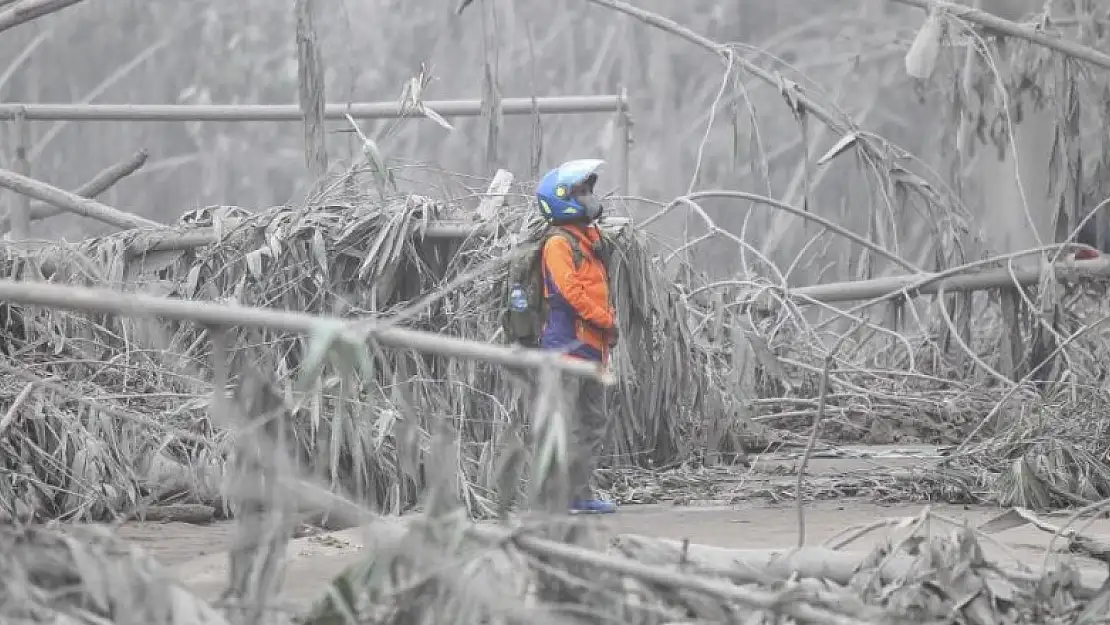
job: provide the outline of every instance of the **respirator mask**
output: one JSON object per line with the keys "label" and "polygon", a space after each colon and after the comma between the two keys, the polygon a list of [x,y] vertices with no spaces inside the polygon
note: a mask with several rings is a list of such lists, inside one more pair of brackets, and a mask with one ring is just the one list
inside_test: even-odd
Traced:
{"label": "respirator mask", "polygon": [[587,217],[592,221],[598,221],[602,216],[604,211],[604,207],[600,200],[592,192],[588,194],[580,196],[577,199],[585,209]]}
{"label": "respirator mask", "polygon": [[598,178],[596,174],[590,174],[580,183],[576,185],[572,190],[572,195],[584,208],[586,212],[586,216],[592,221],[600,220],[604,212],[604,207],[599,198],[594,195],[594,187]]}

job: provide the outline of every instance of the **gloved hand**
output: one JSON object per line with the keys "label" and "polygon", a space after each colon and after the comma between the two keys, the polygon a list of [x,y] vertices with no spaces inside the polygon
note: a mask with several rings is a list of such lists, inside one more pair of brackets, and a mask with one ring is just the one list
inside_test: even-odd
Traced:
{"label": "gloved hand", "polygon": [[594,331],[601,335],[605,340],[608,346],[612,347],[616,346],[619,340],[619,329],[616,324],[609,328],[605,328],[591,322],[586,321],[586,324]]}
{"label": "gloved hand", "polygon": [[605,334],[607,341],[609,347],[614,347],[618,344],[619,338],[619,330],[618,326],[614,325],[613,327],[606,330]]}

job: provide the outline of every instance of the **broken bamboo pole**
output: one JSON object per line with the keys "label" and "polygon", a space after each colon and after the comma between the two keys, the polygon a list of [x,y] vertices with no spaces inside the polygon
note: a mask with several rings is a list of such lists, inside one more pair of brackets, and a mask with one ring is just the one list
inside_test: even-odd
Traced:
{"label": "broken bamboo pole", "polygon": [[[1043,266],[1032,268],[999,268],[942,278],[934,274],[923,274],[895,276],[859,281],[831,283],[788,289],[785,294],[802,304],[812,301],[828,303],[870,300],[904,291],[906,296],[934,295],[942,291],[947,293],[973,291],[1019,285],[1027,286],[1039,283]],[[1093,278],[1110,278],[1110,259],[1103,257],[1098,259],[1065,262],[1055,264],[1052,269],[1058,279]]]}
{"label": "broken bamboo pole", "polygon": [[[789,547],[778,549],[734,549],[631,534],[620,534],[611,541],[612,550],[625,557],[651,565],[660,566],[674,565],[681,562],[719,572],[727,572],[730,579],[740,583],[757,583],[771,581],[785,581],[794,577],[823,579],[847,586],[869,556],[867,552],[841,551],[818,547]],[[888,583],[912,573],[915,562],[908,554],[887,558],[877,570],[881,580]]]}
{"label": "broken bamboo pole", "polygon": [[[29,121],[138,122],[198,121],[203,122],[299,122],[304,118],[299,105],[214,104],[210,105],[172,104],[80,104],[18,103],[0,102],[0,119],[9,120],[21,114]],[[627,111],[628,103],[625,95],[592,95],[588,96],[558,96],[535,98],[506,98],[501,101],[502,114],[515,116],[534,115],[574,115]],[[395,101],[385,102],[330,103],[325,106],[324,117],[328,120],[345,120],[348,115],[357,120],[382,120],[426,117],[423,113],[410,103]],[[481,100],[429,100],[423,102],[424,110],[431,109],[444,118],[481,116],[483,108]]]}
{"label": "broken bamboo pole", "polygon": [[[873,553],[845,551],[819,547],[794,547],[775,549],[734,549],[633,534],[620,534],[611,540],[611,550],[621,556],[655,567],[670,568],[684,565],[695,567],[693,572],[727,576],[733,582],[745,584],[787,581],[794,578],[826,580],[846,586],[872,557]],[[920,563],[910,554],[891,554],[876,564],[874,571],[885,584],[912,576]],[[1007,577],[1015,581],[1036,582],[1044,572],[1012,570],[997,563],[989,563]],[[1104,575],[1082,574],[1082,583],[1075,589],[1078,595],[1093,596]]]}
{"label": "broken bamboo pole", "polygon": [[[127,251],[130,256],[141,256],[149,253],[173,251],[185,251],[215,244],[219,241],[216,230],[212,227],[191,227],[183,229],[163,228],[159,230],[146,230],[136,233],[129,242]],[[461,221],[440,221],[414,231],[414,237],[431,239],[465,239],[491,229],[493,227]],[[228,220],[222,228],[225,233],[229,232],[241,223],[237,220]]]}
{"label": "broken bamboo pole", "polygon": [[65,211],[74,213],[116,226],[122,229],[165,228],[164,224],[124,212],[95,201],[5,169],[0,169],[0,186],[10,190],[53,205]]}
{"label": "broken bamboo pole", "polygon": [[64,310],[115,315],[136,318],[158,318],[190,322],[209,327],[226,327],[231,326],[262,327],[295,334],[310,335],[318,331],[322,325],[342,328],[373,339],[382,345],[466,360],[477,360],[508,367],[551,368],[574,375],[598,379],[607,385],[613,382],[613,377],[595,364],[566,357],[546,350],[510,347],[454,337],[439,333],[399,328],[371,319],[353,319],[249,306],[219,304],[214,302],[174,299],[101,288],[92,288],[34,282],[0,280],[0,301]]}
{"label": "broken bamboo pole", "polygon": [[[74,194],[88,199],[94,199],[109,189],[119,181],[141,168],[146,162],[148,158],[147,150],[140,150],[128,159],[110,166],[99,172],[91,179],[73,191]],[[30,221],[36,221],[61,214],[67,211],[51,204],[43,202],[31,204],[28,216]],[[6,215],[0,218],[0,234],[6,234],[11,228],[11,217]]]}
{"label": "broken bamboo pole", "polygon": [[657,564],[648,564],[637,559],[596,551],[579,546],[522,534],[510,534],[501,528],[473,525],[468,528],[467,536],[491,544],[512,540],[519,547],[535,556],[586,566],[661,586],[685,590],[758,609],[776,612],[792,617],[799,622],[842,623],[855,623],[862,625],[869,621],[843,617],[822,607],[798,600],[787,600],[783,591],[770,591],[760,588],[738,586],[729,581],[692,575],[673,567]]}

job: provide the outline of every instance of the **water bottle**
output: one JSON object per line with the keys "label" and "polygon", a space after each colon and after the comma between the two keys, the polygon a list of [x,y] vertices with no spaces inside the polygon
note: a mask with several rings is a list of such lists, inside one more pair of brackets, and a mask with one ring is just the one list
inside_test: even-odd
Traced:
{"label": "water bottle", "polygon": [[515,312],[524,312],[527,308],[527,298],[521,284],[514,284],[511,289],[509,299],[510,309]]}

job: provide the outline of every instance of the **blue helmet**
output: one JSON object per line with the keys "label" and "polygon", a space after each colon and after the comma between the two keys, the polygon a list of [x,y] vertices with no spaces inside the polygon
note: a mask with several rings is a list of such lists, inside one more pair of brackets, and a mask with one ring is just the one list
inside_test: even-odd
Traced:
{"label": "blue helmet", "polygon": [[597,179],[597,170],[605,163],[601,159],[579,159],[566,162],[545,174],[537,186],[536,194],[541,212],[545,219],[553,223],[563,223],[581,220],[593,221],[601,217],[602,207],[599,200],[593,195],[593,189]]}

